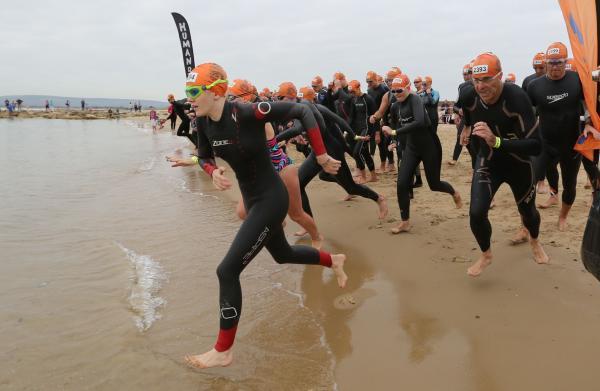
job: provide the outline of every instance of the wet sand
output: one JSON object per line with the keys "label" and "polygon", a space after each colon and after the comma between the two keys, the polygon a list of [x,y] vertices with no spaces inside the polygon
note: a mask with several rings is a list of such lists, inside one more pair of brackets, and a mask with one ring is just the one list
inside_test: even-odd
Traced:
{"label": "wet sand", "polygon": [[[412,230],[406,234],[392,235],[387,231],[400,219],[395,190],[395,174],[385,174],[371,187],[388,197],[390,214],[383,225],[379,225],[373,201],[357,198],[347,202],[341,201],[345,194],[339,186],[315,180],[309,185],[309,195],[318,226],[326,237],[325,249],[335,249],[348,254],[347,270],[351,278],[345,290],[318,291],[320,270],[305,268],[302,284],[308,307],[321,314],[326,336],[337,361],[335,375],[340,390],[386,389],[503,390],[533,390],[598,389],[595,369],[600,353],[600,285],[585,269],[578,254],[591,200],[590,191],[583,188],[585,177],[583,168],[580,173],[577,199],[569,217],[568,232],[557,232],[558,207],[541,211],[542,223],[540,238],[550,258],[550,265],[538,265],[533,261],[529,243],[511,247],[509,240],[519,225],[518,213],[509,187],[500,187],[490,218],[493,226],[492,247],[495,256],[493,264],[478,278],[467,277],[466,270],[478,258],[479,250],[469,227],[468,211],[470,188],[470,158],[465,149],[456,166],[446,165],[454,145],[457,130],[451,125],[440,125],[439,133],[444,149],[442,179],[450,182],[463,195],[464,207],[458,211],[449,195],[432,192],[425,186],[416,190],[411,205]],[[537,202],[545,200],[548,195],[537,195]],[[290,223],[289,232],[297,228]]]}

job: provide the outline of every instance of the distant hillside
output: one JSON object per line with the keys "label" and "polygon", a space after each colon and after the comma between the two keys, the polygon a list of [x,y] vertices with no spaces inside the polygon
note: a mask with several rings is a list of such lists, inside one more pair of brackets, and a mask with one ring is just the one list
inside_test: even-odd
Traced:
{"label": "distant hillside", "polygon": [[[23,107],[45,107],[45,100],[52,101],[53,107],[60,108],[64,108],[67,100],[70,101],[71,108],[80,108],[82,97],[45,96],[47,95],[8,95],[4,96],[0,96],[0,105],[4,106],[4,100],[8,99],[10,101],[20,99],[24,100]],[[164,101],[124,99],[98,98],[83,98],[86,103],[86,107],[91,108],[97,107],[100,108],[124,108],[129,109],[130,101],[132,105],[136,102],[140,101],[143,108],[147,108],[150,106],[157,108],[168,108],[168,102]]]}

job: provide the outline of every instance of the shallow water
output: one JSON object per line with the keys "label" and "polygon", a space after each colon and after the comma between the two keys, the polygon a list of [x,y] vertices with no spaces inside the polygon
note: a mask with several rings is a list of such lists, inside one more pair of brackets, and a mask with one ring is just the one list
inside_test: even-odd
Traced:
{"label": "shallow water", "polygon": [[181,364],[184,354],[201,352],[213,345],[218,328],[217,278],[214,271],[240,224],[234,215],[235,200],[217,192],[198,169],[173,169],[163,158],[177,149],[188,155],[187,142],[167,133],[157,134],[135,121],[0,120],[0,343],[0,389],[13,390],[102,390],[106,389],[183,390],[212,389],[216,390],[335,389],[332,357],[319,314],[305,307],[300,278],[304,268],[296,266],[281,267],[261,253],[243,273],[244,309],[236,343],[236,361],[233,367],[197,373]]}

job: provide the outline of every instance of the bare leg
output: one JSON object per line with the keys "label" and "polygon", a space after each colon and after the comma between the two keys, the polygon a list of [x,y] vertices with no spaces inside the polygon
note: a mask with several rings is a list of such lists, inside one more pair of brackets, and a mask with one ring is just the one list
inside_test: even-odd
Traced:
{"label": "bare leg", "polygon": [[301,226],[310,234],[313,247],[320,249],[322,245],[323,239],[316,226],[314,219],[303,210],[301,196],[300,187],[298,177],[298,170],[296,166],[291,165],[284,168],[280,173],[280,175],[288,191],[289,203],[288,214],[290,218]]}
{"label": "bare leg", "polygon": [[542,181],[538,181],[537,186],[537,193],[540,194],[544,194],[548,193],[548,187],[543,179]]}
{"label": "bare leg", "polygon": [[236,213],[240,220],[245,220],[247,215],[245,207],[242,199],[240,199],[237,204],[236,207]]}
{"label": "bare leg", "polygon": [[563,202],[561,208],[559,215],[558,225],[559,231],[565,231],[567,227],[567,223],[566,221],[567,217],[572,205],[568,205]]}
{"label": "bare leg", "polygon": [[461,196],[459,192],[455,190],[455,192],[452,196],[455,203],[457,209],[461,209],[463,205]]}
{"label": "bare leg", "polygon": [[386,198],[382,195],[380,194],[378,199],[377,202],[379,210],[379,214],[378,216],[380,220],[382,220],[387,216],[388,212],[388,208]]}
{"label": "bare leg", "polygon": [[375,170],[371,171],[370,172],[370,177],[369,182],[377,182],[378,180],[377,174]]}
{"label": "bare leg", "polygon": [[468,276],[477,277],[482,273],[485,268],[491,264],[492,260],[492,254],[491,249],[489,249],[482,253],[480,257],[475,264],[468,268],[467,272]]}
{"label": "bare leg", "polygon": [[228,366],[232,363],[233,359],[233,355],[231,349],[223,352],[219,352],[213,348],[209,351],[205,353],[198,355],[186,355],[184,359],[187,365],[193,368],[200,369],[204,369],[214,367],[223,367]]}
{"label": "bare leg", "polygon": [[520,244],[525,243],[530,240],[528,239],[530,238],[529,231],[523,226],[521,226],[515,235],[509,240],[512,245],[516,245]]}

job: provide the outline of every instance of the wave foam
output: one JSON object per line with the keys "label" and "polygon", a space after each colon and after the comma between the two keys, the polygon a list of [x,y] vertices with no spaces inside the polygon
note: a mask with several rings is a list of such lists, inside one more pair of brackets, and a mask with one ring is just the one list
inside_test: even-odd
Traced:
{"label": "wave foam", "polygon": [[162,318],[157,309],[166,305],[166,300],[156,295],[161,291],[163,281],[167,281],[167,277],[162,266],[148,255],[140,255],[118,243],[116,243],[127,256],[133,267],[135,274],[131,277],[132,283],[131,292],[129,296],[129,301],[132,310],[136,315],[134,318],[136,325],[141,332],[148,330],[156,320]]}

